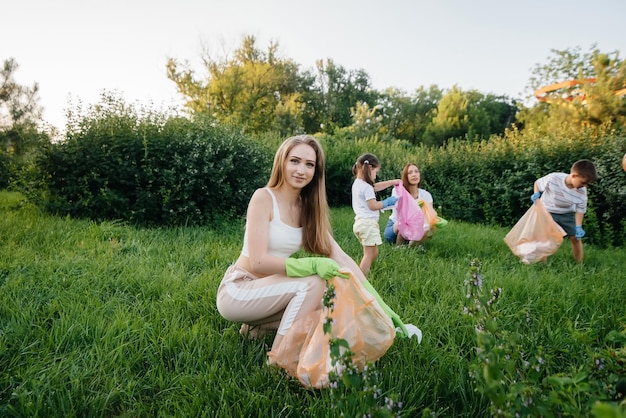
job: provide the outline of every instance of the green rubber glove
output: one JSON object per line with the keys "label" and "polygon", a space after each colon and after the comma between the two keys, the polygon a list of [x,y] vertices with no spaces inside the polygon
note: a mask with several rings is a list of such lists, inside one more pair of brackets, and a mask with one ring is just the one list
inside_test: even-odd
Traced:
{"label": "green rubber glove", "polygon": [[287,258],[285,264],[287,276],[292,277],[305,277],[314,275],[318,275],[324,279],[329,280],[335,277],[340,277],[346,279],[350,277],[346,274],[339,272],[339,266],[333,259],[322,257],[305,257],[303,258]]}
{"label": "green rubber glove", "polygon": [[370,292],[381,306],[384,311],[391,319],[395,327],[400,327],[401,331],[400,335],[403,337],[407,337],[409,333],[404,324],[398,315],[383,301],[381,297],[368,280],[366,280],[361,282],[366,289]]}

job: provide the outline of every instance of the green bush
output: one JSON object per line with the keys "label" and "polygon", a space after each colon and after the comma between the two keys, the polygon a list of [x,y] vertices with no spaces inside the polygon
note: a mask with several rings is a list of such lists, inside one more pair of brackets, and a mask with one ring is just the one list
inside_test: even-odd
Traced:
{"label": "green bush", "polygon": [[[35,170],[31,167],[18,173],[23,177],[14,181],[30,198],[39,197],[45,208],[54,213],[97,219],[117,219],[145,225],[199,224],[242,215],[253,190],[266,184],[275,150],[284,139],[274,133],[251,139],[232,129],[218,125],[209,118],[190,119],[137,110],[115,99],[105,98],[105,103],[93,108],[90,114],[71,120],[65,141],[46,146]],[[318,138],[325,148],[328,202],[331,207],[349,206],[351,202],[352,167],[359,155],[368,152],[377,155],[381,163],[378,180],[398,179],[404,164],[415,161],[421,168],[424,188],[432,193],[436,210],[446,219],[512,227],[529,207],[534,180],[551,172],[568,171],[574,161],[587,157],[596,164],[601,179],[589,187],[589,207],[584,223],[587,241],[601,246],[620,246],[626,241],[626,175],[621,167],[621,158],[626,150],[626,137],[618,132],[564,128],[546,135],[532,130],[514,131],[479,142],[451,141],[444,147],[431,148],[378,137],[356,138],[340,131],[336,136],[322,135]],[[391,189],[379,192],[379,199],[389,196]]]}
{"label": "green bush", "polygon": [[133,109],[114,102],[109,104],[112,108],[99,109],[72,126],[65,141],[52,145],[39,160],[39,168],[46,179],[48,196],[44,206],[49,212],[99,220],[114,219],[141,225],[163,225],[200,224],[242,215],[245,211],[248,200],[255,189],[266,183],[271,156],[264,149],[235,131],[214,125],[210,119],[199,118],[192,121],[181,117],[165,117],[155,113],[141,116]]}

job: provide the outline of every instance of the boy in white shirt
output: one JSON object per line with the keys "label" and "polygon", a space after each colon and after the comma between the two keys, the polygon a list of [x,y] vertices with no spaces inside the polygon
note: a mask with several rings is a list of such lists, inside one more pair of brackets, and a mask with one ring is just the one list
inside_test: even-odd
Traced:
{"label": "boy in white shirt", "polygon": [[581,225],[587,209],[587,191],[586,186],[596,181],[598,177],[594,164],[589,160],[584,159],[575,162],[572,166],[569,173],[552,173],[538,179],[534,184],[534,192],[530,199],[534,202],[539,198],[552,217],[565,231],[571,242],[573,255],[576,262],[582,262],[583,254],[582,237],[586,234]]}

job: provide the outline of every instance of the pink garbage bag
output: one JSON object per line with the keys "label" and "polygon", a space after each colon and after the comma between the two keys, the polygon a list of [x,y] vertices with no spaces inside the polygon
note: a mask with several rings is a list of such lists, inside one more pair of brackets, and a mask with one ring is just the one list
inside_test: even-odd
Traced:
{"label": "pink garbage bag", "polygon": [[416,201],[404,187],[401,182],[394,186],[398,200],[396,205],[398,232],[406,241],[420,241],[424,235],[424,214],[418,203]]}

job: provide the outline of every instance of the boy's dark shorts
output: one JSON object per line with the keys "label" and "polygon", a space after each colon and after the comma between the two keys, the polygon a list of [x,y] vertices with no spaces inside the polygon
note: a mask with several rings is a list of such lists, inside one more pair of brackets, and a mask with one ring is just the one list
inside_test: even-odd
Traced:
{"label": "boy's dark shorts", "polygon": [[576,236],[576,229],[575,212],[568,212],[570,213],[558,214],[554,213],[550,213],[554,221],[562,227],[565,231],[567,236]]}

